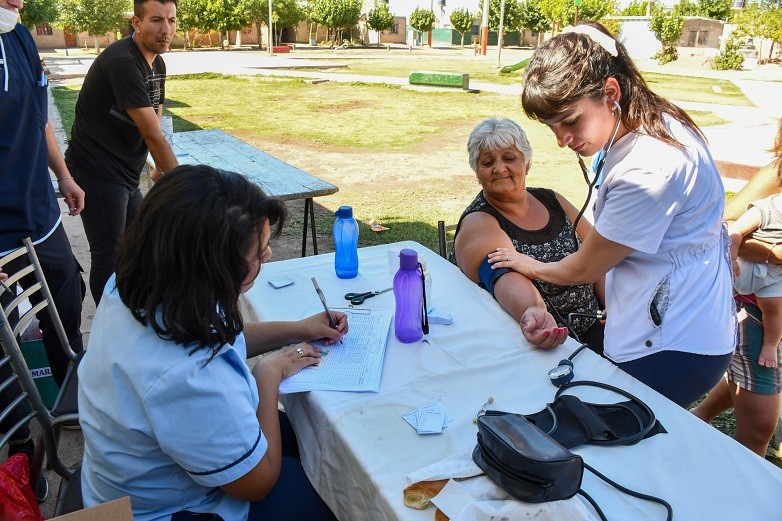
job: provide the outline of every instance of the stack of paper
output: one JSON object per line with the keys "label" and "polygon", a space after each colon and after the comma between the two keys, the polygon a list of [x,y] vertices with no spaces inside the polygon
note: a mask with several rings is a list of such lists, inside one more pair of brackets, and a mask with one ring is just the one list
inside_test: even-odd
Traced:
{"label": "stack of paper", "polygon": [[349,313],[349,332],[344,336],[343,341],[326,346],[321,342],[312,342],[313,346],[323,349],[326,355],[318,366],[308,366],[280,383],[280,394],[285,394],[317,390],[350,391],[378,391],[379,387],[391,316],[389,312],[374,310],[367,314]]}
{"label": "stack of paper", "polygon": [[402,416],[413,428],[417,430],[418,434],[432,434],[441,433],[449,420],[447,413],[444,407],[440,403],[435,403],[428,406],[420,408]]}

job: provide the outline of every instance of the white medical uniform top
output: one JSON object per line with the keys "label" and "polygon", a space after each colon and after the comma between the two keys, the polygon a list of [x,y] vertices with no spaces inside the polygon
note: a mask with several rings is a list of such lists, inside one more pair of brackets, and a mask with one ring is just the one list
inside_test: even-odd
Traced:
{"label": "white medical uniform top", "polygon": [[250,504],[224,493],[219,487],[240,478],[256,466],[267,450],[267,441],[261,431],[256,415],[259,400],[255,381],[246,364],[246,347],[243,335],[239,335],[233,345],[225,345],[209,363],[210,349],[193,350],[158,337],[151,327],[141,325],[120,300],[113,275],[108,282],[93,322],[88,348],[78,370],[80,420],[85,440],[82,474],[83,497],[86,507],[129,495],[135,521],[169,520],[172,514],[181,510],[216,513],[226,520],[246,520]]}
{"label": "white medical uniform top", "polygon": [[[735,319],[732,296],[732,278],[727,236],[722,224],[725,193],[719,174],[704,141],[693,131],[667,115],[665,120],[674,138],[686,147],[683,151],[647,135],[632,131],[619,139],[608,153],[604,168],[605,176],[595,204],[596,231],[609,240],[625,245],[635,250],[606,275],[606,307],[608,315],[605,333],[605,354],[616,362],[625,362],[666,350],[713,355],[729,353],[735,346]],[[653,302],[662,321],[655,325],[651,308]]]}

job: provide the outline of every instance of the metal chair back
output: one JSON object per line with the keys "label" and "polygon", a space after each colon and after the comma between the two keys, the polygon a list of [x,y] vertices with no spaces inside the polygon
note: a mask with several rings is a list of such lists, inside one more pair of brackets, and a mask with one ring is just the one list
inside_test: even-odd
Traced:
{"label": "metal chair back", "polygon": [[[49,467],[63,478],[58,499],[64,501],[68,482],[73,479],[78,469],[68,467],[63,463],[57,450],[60,430],[64,425],[78,425],[78,412],[74,410],[58,414],[54,413],[67,391],[72,394],[75,389],[75,372],[80,357],[71,348],[69,343],[31,240],[27,238],[23,241],[24,246],[0,258],[0,267],[8,276],[7,280],[0,282],[0,295],[7,304],[0,307],[0,342],[3,356],[0,360],[0,392],[3,398],[0,402],[0,422],[19,413],[16,408],[28,404],[30,411],[10,426],[0,439],[0,446],[6,446],[17,432],[35,418],[40,426],[40,433],[32,466],[31,483],[36,483],[41,472],[44,452]],[[45,405],[23,355],[19,339],[37,313],[44,309],[48,312],[56,330],[59,339],[70,361],[65,380],[51,412]],[[7,271],[9,262],[26,257],[21,267],[12,272]],[[29,299],[34,303],[27,311],[21,311],[20,306]],[[24,279],[26,285],[20,293],[16,291],[17,283]],[[34,277],[34,283],[29,283],[31,273]],[[40,301],[35,294],[40,294]]]}

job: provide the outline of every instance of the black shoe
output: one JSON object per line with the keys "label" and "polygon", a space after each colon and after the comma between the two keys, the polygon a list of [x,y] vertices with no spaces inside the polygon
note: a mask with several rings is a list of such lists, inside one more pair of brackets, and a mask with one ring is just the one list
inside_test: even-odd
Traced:
{"label": "black shoe", "polygon": [[36,502],[41,503],[45,501],[48,495],[49,489],[48,484],[44,476],[40,475],[34,491],[35,492]]}

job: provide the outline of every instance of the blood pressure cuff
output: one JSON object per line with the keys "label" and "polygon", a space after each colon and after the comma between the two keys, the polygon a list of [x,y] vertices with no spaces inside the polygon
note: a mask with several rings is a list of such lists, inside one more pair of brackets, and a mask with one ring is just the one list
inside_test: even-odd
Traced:
{"label": "blood pressure cuff", "polygon": [[494,287],[498,279],[505,274],[514,271],[510,268],[504,268],[492,269],[488,256],[487,256],[480,265],[478,269],[478,274],[480,282],[480,286],[486,289],[494,298]]}
{"label": "blood pressure cuff", "polygon": [[651,419],[647,411],[636,402],[628,401],[611,404],[595,404],[584,402],[576,396],[562,394],[543,411],[524,416],[527,420],[538,427],[566,448],[573,448],[585,443],[602,444],[623,444],[630,445],[657,434],[667,432],[660,422],[655,419],[655,425],[641,438],[636,434],[645,429]]}

